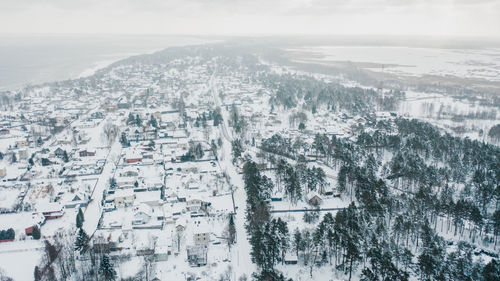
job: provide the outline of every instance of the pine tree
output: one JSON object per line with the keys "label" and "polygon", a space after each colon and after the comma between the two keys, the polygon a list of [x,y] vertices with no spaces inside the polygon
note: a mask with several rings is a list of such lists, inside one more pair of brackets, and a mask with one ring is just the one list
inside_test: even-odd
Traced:
{"label": "pine tree", "polygon": [[129,113],[127,121],[127,124],[131,124],[135,122],[135,119],[132,113]]}
{"label": "pine tree", "polygon": [[286,251],[288,250],[290,237],[289,231],[287,225],[287,223],[282,220],[280,219],[282,218],[278,218],[278,220],[274,221],[277,229],[276,237],[278,246],[281,253],[281,255],[280,259],[282,263],[284,263]]}
{"label": "pine tree", "polygon": [[90,245],[89,246],[90,238],[86,232],[81,228],[79,228],[79,231],[75,241],[75,251],[79,251],[82,255],[83,254],[89,249]]}
{"label": "pine tree", "polygon": [[122,132],[120,139],[120,143],[121,143],[123,147],[128,147],[130,146],[130,142],[128,140],[125,132]]}
{"label": "pine tree", "polygon": [[55,245],[52,245],[48,240],[44,240],[45,250],[49,263],[51,263],[57,259],[59,253]]}
{"label": "pine tree", "polygon": [[163,200],[165,200],[165,185],[162,185],[160,192],[161,192],[160,194],[160,198]]}
{"label": "pine tree", "polygon": [[497,244],[498,237],[500,234],[500,210],[496,210],[493,215],[492,217],[493,223],[493,228],[495,236],[495,248]]}
{"label": "pine tree", "polygon": [[41,238],[41,233],[39,228],[38,225],[37,225],[33,226],[33,228],[32,235],[33,239],[38,240]]}
{"label": "pine tree", "polygon": [[39,281],[43,278],[42,277],[41,271],[40,271],[38,266],[35,266],[34,271],[34,281]]}
{"label": "pine tree", "polygon": [[69,163],[69,158],[66,150],[64,150],[63,153],[63,158],[62,156],[63,161],[67,163],[68,161]]}
{"label": "pine tree", "polygon": [[302,122],[301,122],[298,127],[299,130],[302,131],[305,129],[305,124]]}
{"label": "pine tree", "polygon": [[82,211],[81,208],[79,208],[78,213],[76,217],[76,224],[77,228],[81,228],[83,224],[84,220],[84,216]]}
{"label": "pine tree", "polygon": [[302,193],[299,178],[297,172],[293,167],[289,167],[285,172],[287,177],[285,183],[285,192],[289,197],[290,201],[295,205],[302,195]]}
{"label": "pine tree", "polygon": [[228,229],[228,235],[229,233],[228,242],[230,244],[234,244],[236,237],[236,232],[234,220],[232,213],[229,218]]}
{"label": "pine tree", "polygon": [[158,126],[157,120],[155,119],[153,115],[151,115],[150,121],[150,125],[155,128],[159,127]]}
{"label": "pine tree", "polygon": [[139,127],[142,125],[142,121],[139,115],[137,113],[135,120],[136,126]]}
{"label": "pine tree", "polygon": [[496,259],[492,259],[486,266],[485,265],[482,271],[482,276],[484,280],[485,281],[497,281],[500,275],[500,264]]}
{"label": "pine tree", "polygon": [[232,146],[233,162],[233,164],[235,160],[242,155],[243,151],[242,145],[240,140],[238,139],[236,139],[231,142]]}
{"label": "pine tree", "polygon": [[111,263],[109,258],[108,255],[104,254],[102,257],[99,269],[99,273],[103,276],[105,281],[114,281],[116,278],[116,272],[112,263]]}
{"label": "pine tree", "polygon": [[117,187],[117,183],[115,178],[113,176],[109,181],[110,189],[115,189]]}
{"label": "pine tree", "polygon": [[299,255],[299,251],[301,250],[302,241],[302,237],[300,232],[298,228],[297,227],[294,233],[293,246],[294,250],[295,248],[297,259]]}

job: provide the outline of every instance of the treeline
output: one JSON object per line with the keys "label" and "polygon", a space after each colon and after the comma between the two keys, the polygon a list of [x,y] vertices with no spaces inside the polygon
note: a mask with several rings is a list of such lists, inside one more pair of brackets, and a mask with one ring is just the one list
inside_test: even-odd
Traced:
{"label": "treeline", "polygon": [[0,233],[0,243],[3,240],[14,240],[15,238],[15,231],[11,228],[10,228],[6,230],[1,230]]}
{"label": "treeline", "polygon": [[[409,195],[408,203],[415,203],[415,197],[426,205],[422,212],[426,215],[431,214],[429,218],[431,222],[436,223],[439,216],[447,218],[447,232],[452,218],[456,233],[462,234],[466,225],[470,227],[469,234],[474,242],[477,233],[486,238],[488,233],[494,233],[495,245],[500,230],[497,218],[500,214],[500,190],[499,186],[500,172],[500,149],[495,146],[465,138],[454,137],[447,133],[441,134],[438,129],[429,124],[415,120],[396,119],[394,129],[398,134],[378,131],[374,133],[361,133],[355,143],[369,151],[375,148],[380,156],[385,152],[391,153],[392,157],[382,168],[381,174],[393,183],[393,187]],[[349,161],[342,165],[339,174],[339,186],[342,187],[342,179],[346,178],[350,183],[357,175],[354,168],[358,163]]]}
{"label": "treeline", "polygon": [[312,77],[286,74],[280,75],[266,72],[259,75],[258,80],[267,88],[274,90],[274,94],[269,102],[273,105],[279,105],[288,108],[296,107],[302,99],[305,103],[305,108],[315,111],[321,105],[327,105],[330,110],[345,110],[352,113],[357,114],[372,112],[372,105],[376,103],[377,94],[374,90],[355,87],[345,87],[339,84],[323,82]]}
{"label": "treeline", "polygon": [[275,173],[277,186],[279,190],[284,190],[285,195],[290,199],[290,201],[295,203],[310,192],[319,192],[319,189],[326,184],[326,173],[319,167],[308,168],[304,163],[298,163],[297,165],[293,166],[286,161],[282,159],[277,162]]}
{"label": "treeline", "polygon": [[284,276],[275,270],[275,266],[279,263],[283,263],[289,240],[289,231],[286,223],[279,219],[271,219],[269,201],[270,195],[273,189],[273,185],[270,179],[261,175],[256,163],[248,160],[244,165],[243,170],[243,176],[247,198],[246,214],[247,218],[246,229],[249,236],[249,240],[252,247],[251,254],[252,261],[259,267],[260,271],[254,274],[255,280],[285,280]]}
{"label": "treeline", "polygon": [[414,195],[391,193],[384,181],[375,175],[376,166],[371,159],[362,166],[354,169],[357,176],[352,182],[355,199],[361,205],[357,206],[353,203],[347,208],[338,212],[334,215],[327,213],[318,225],[311,229],[295,230],[288,244],[283,237],[290,237],[280,219],[272,219],[269,213],[268,197],[272,184],[267,177],[261,175],[255,163],[247,162],[244,167],[244,176],[247,193],[247,230],[250,235],[253,261],[265,272],[274,272],[276,264],[283,262],[283,256],[288,252],[294,252],[303,264],[307,266],[312,277],[314,269],[326,265],[331,266],[344,273],[351,279],[353,272],[360,274],[361,280],[409,280],[410,276],[419,276],[421,280],[496,280],[500,267],[494,258],[487,266],[472,260],[474,247],[465,242],[460,242],[454,251],[447,252],[447,243],[436,232],[436,225],[430,222],[429,206],[430,190],[422,188]]}
{"label": "treeline", "polygon": [[208,121],[212,121],[213,119],[213,126],[217,126],[221,123],[223,119],[220,110],[220,108],[216,108],[216,110],[210,110],[208,113],[204,112],[200,115],[200,113],[196,118],[194,125],[196,127],[200,127],[200,124],[204,129],[207,125]]}
{"label": "treeline", "polygon": [[292,146],[292,142],[290,138],[285,138],[278,134],[275,134],[269,138],[265,139],[262,139],[260,147],[263,151],[269,152],[283,156],[291,158],[295,158],[296,153],[293,147]]}
{"label": "treeline", "polygon": [[[430,124],[414,120],[396,119],[393,124],[387,121],[376,122],[372,131],[360,133],[356,141],[318,134],[311,145],[295,146],[291,140],[277,135],[263,141],[266,152],[284,156],[291,155],[293,159],[306,158],[298,152],[313,151],[322,156],[323,162],[339,169],[337,190],[349,196],[356,204],[334,215],[326,214],[315,228],[295,231],[286,251],[294,251],[301,262],[309,267],[311,275],[315,267],[332,264],[346,274],[356,272],[361,275],[361,280],[409,280],[410,276],[415,276],[422,280],[497,280],[500,269],[496,252],[482,251],[494,258],[486,265],[474,261],[473,255],[479,253],[476,247],[466,242],[461,242],[451,251],[448,243],[439,234],[450,233],[460,240],[478,241],[487,247],[496,246],[500,230],[499,148],[477,141],[455,137],[441,132]],[[283,188],[292,202],[304,191],[297,168],[284,161],[269,157],[275,168],[278,189]],[[246,186],[253,186],[252,193],[264,192],[264,196],[250,202],[261,202],[265,208],[252,208],[250,219],[268,209],[267,195],[273,184],[264,176],[260,176],[255,166],[254,177],[245,177]],[[312,169],[306,168],[306,174],[313,175]],[[252,182],[262,182],[266,184],[252,185]]]}

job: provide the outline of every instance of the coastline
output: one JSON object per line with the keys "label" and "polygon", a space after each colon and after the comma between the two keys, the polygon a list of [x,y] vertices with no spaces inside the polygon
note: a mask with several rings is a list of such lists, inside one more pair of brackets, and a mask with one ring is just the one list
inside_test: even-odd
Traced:
{"label": "coastline", "polygon": [[49,83],[53,83],[59,81],[78,79],[92,76],[98,71],[107,67],[115,63],[128,58],[139,55],[149,54],[166,49],[168,46],[164,48],[159,48],[148,50],[141,52],[121,53],[104,55],[101,57],[111,57],[107,59],[96,60],[89,65],[80,68],[84,70],[75,70],[74,73],[70,74],[65,77],[60,77],[59,79],[42,81],[25,82],[8,85],[4,86],[0,85],[0,92],[5,91],[15,91],[23,88],[29,85],[39,85]]}
{"label": "coastline", "polygon": [[119,61],[136,55],[149,54],[175,46],[186,46],[212,43],[217,40],[192,36],[185,37],[173,36],[118,36],[97,36],[99,44],[95,41],[93,36],[22,36],[16,37],[0,36],[0,92],[14,92],[27,87],[92,76],[97,72]]}
{"label": "coastline", "polygon": [[110,55],[106,55],[106,57],[113,57],[113,58],[95,61],[91,66],[86,68],[82,71],[75,77],[68,78],[70,79],[76,79],[88,77],[94,75],[98,71],[107,67],[115,63],[133,56],[151,54],[165,49],[169,47],[164,48],[160,48],[144,51],[146,52],[137,52],[121,54]]}

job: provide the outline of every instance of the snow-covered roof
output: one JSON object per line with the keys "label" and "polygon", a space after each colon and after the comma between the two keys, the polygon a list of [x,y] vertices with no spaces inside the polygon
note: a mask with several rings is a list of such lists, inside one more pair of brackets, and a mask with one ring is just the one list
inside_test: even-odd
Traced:
{"label": "snow-covered roof", "polygon": [[134,196],[134,192],[133,189],[117,189],[113,195],[113,198],[123,197],[127,197]]}
{"label": "snow-covered roof", "polygon": [[152,209],[146,204],[142,203],[137,205],[134,207],[134,214],[143,213],[147,215],[147,216],[151,216],[152,214]]}
{"label": "snow-covered roof", "polygon": [[58,212],[62,211],[63,207],[63,205],[59,202],[51,202],[41,201],[36,205],[35,210],[37,212],[47,213],[50,212]]}

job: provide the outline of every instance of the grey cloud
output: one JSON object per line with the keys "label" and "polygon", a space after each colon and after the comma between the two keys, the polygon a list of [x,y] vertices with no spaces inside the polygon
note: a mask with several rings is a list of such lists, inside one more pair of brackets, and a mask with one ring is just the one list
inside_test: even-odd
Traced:
{"label": "grey cloud", "polygon": [[[422,33],[435,32],[435,26],[441,26],[441,32],[449,32],[473,34],[479,32],[497,35],[500,24],[500,0],[494,0],[0,0],[0,32],[28,32],[32,31],[55,32],[75,29],[79,31],[92,32],[133,32],[145,30],[156,32],[177,32],[180,26],[185,32],[238,32],[284,32],[292,33],[296,31],[313,33],[318,31],[365,32],[383,31],[388,33],[409,32]],[[27,23],[35,18],[39,24],[32,26]],[[408,22],[407,17],[420,22]],[[355,28],[351,30],[344,27]]]}

